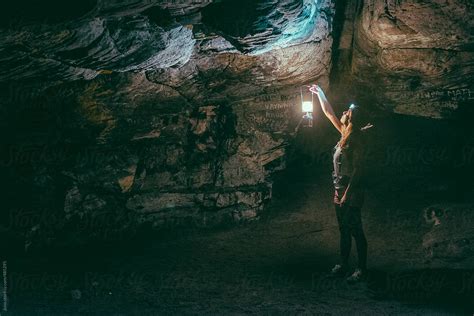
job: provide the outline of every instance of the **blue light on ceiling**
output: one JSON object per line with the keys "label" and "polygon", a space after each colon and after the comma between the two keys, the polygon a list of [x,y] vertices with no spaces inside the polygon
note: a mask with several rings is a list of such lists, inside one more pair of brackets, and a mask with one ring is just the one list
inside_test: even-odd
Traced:
{"label": "blue light on ceiling", "polygon": [[303,0],[303,8],[298,18],[288,24],[282,31],[277,40],[264,46],[260,49],[253,51],[250,55],[258,55],[274,49],[287,47],[296,44],[300,43],[312,35],[315,26],[318,10],[318,0]]}

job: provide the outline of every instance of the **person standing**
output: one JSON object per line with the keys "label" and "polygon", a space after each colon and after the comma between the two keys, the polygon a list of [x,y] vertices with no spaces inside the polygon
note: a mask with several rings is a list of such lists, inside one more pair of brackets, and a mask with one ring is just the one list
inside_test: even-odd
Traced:
{"label": "person standing", "polygon": [[354,272],[347,278],[347,282],[356,282],[366,277],[367,267],[367,242],[362,224],[361,213],[365,195],[364,182],[364,167],[363,154],[367,146],[364,133],[369,128],[374,127],[369,123],[364,126],[364,116],[359,106],[352,104],[342,115],[340,120],[335,114],[322,89],[317,85],[312,85],[309,90],[317,95],[325,115],[340,133],[341,137],[333,149],[333,166],[332,177],[335,190],[333,200],[340,233],[340,249],[341,261],[332,268],[331,274],[343,276],[349,274],[349,259],[353,237],[355,241],[358,257],[358,265]]}

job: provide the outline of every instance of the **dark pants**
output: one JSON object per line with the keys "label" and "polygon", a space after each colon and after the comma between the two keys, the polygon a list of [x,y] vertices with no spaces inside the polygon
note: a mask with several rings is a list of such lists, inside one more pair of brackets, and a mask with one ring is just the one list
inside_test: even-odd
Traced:
{"label": "dark pants", "polygon": [[367,258],[367,241],[363,230],[361,218],[361,210],[362,209],[345,204],[341,207],[339,204],[335,204],[335,208],[340,232],[340,248],[342,263],[343,266],[347,267],[348,265],[352,242],[352,236],[355,239],[358,256],[358,267],[362,270],[366,270]]}

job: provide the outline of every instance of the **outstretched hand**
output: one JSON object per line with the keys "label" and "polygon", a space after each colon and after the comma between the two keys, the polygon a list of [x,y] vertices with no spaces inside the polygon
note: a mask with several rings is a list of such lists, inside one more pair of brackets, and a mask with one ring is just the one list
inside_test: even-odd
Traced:
{"label": "outstretched hand", "polygon": [[313,93],[318,94],[321,89],[319,86],[320,85],[314,84],[310,86],[309,87],[309,91]]}

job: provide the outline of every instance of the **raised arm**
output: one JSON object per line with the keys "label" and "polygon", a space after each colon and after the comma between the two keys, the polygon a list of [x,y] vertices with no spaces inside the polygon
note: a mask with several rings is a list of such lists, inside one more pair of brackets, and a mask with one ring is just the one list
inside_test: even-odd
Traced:
{"label": "raised arm", "polygon": [[312,85],[309,90],[317,95],[321,105],[322,110],[327,117],[338,131],[342,134],[342,124],[339,119],[335,114],[333,109],[326,97],[322,89],[317,85]]}

